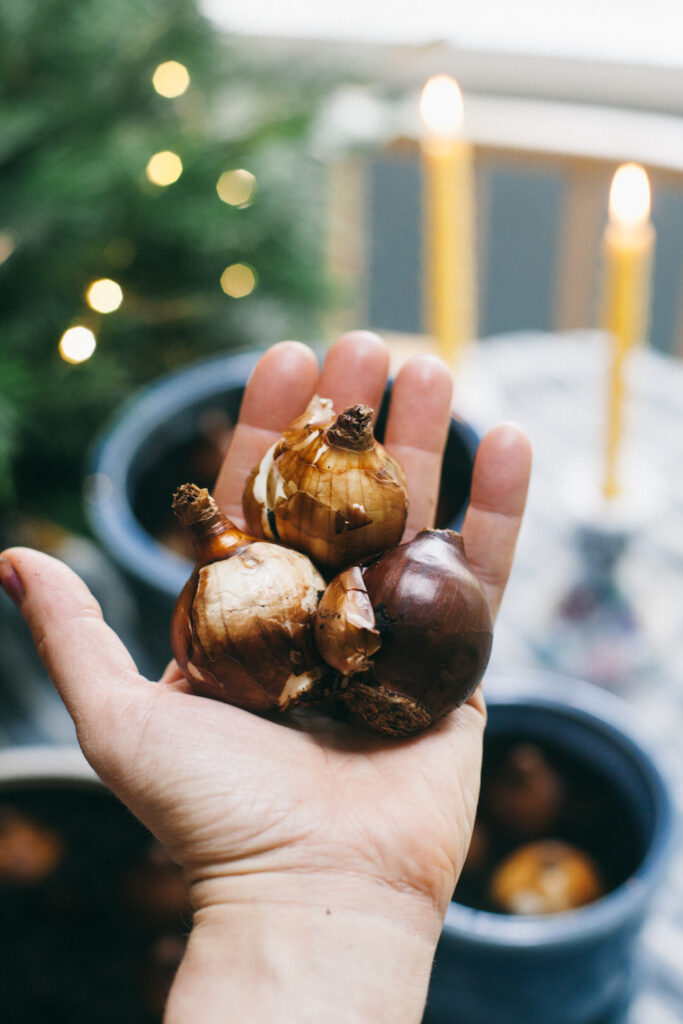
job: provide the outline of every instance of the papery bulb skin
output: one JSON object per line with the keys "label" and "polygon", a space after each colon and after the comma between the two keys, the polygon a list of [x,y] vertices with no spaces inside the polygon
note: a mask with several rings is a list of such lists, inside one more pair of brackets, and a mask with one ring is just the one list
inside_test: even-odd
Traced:
{"label": "papery bulb skin", "polygon": [[408,504],[405,476],[399,464],[374,437],[372,430],[372,409],[362,405],[353,406],[336,416],[330,400],[315,396],[305,412],[284,431],[282,439],[272,446],[248,478],[243,498],[243,508],[248,527],[254,533],[306,553],[328,577],[344,568],[374,556],[399,542],[405,526]]}
{"label": "papery bulb skin", "polygon": [[297,702],[322,694],[329,671],[316,650],[314,635],[315,610],[326,583],[306,555],[245,535],[222,514],[206,490],[185,484],[174,497],[174,511],[191,532],[198,559],[195,569],[178,597],[172,618],[171,635],[172,652],[195,692],[257,712],[283,711]]}
{"label": "papery bulb skin", "polygon": [[319,649],[328,663],[344,676],[367,671],[371,666],[371,658],[381,645],[381,636],[376,626],[375,613],[366,589],[361,568],[356,566],[342,572],[331,581],[318,608],[316,624],[316,639]]}
{"label": "papery bulb skin", "polygon": [[[321,655],[343,676],[339,693],[345,704],[374,730],[390,735],[405,736],[418,733],[466,701],[476,689],[488,664],[492,643],[492,616],[483,588],[467,560],[461,536],[451,530],[424,530],[409,542],[386,552],[375,561],[339,576],[331,582],[319,604],[316,620],[316,639]],[[354,646],[364,651],[361,661],[353,663]]]}

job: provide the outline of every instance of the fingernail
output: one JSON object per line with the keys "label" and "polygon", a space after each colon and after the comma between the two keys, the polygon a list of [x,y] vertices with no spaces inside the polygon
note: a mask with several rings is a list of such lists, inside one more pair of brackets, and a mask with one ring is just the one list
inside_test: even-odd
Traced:
{"label": "fingernail", "polygon": [[20,578],[11,562],[4,557],[0,556],[0,584],[6,593],[15,604],[20,605],[25,595],[24,588]]}

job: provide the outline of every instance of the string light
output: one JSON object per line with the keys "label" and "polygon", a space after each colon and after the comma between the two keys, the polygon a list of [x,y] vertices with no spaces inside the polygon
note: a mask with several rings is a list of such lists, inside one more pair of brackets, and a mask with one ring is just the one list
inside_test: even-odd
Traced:
{"label": "string light", "polygon": [[146,168],[146,174],[149,181],[158,186],[168,186],[178,180],[184,169],[180,158],[176,153],[167,150],[154,154],[149,161]]}
{"label": "string light", "polygon": [[166,98],[175,98],[183,94],[190,85],[190,77],[186,67],[178,61],[172,60],[159,64],[153,73],[152,80],[153,87],[158,94]]}
{"label": "string light", "polygon": [[255,271],[249,266],[242,263],[237,263],[227,267],[223,272],[220,279],[221,288],[228,295],[233,298],[241,298],[250,294],[255,288],[257,281]]}
{"label": "string light", "polygon": [[123,299],[123,292],[118,283],[112,279],[104,278],[92,282],[86,293],[86,301],[93,310],[105,314],[110,313],[118,309]]}
{"label": "string light", "polygon": [[12,254],[15,248],[15,243],[13,235],[8,232],[0,232],[0,264],[6,261]]}
{"label": "string light", "polygon": [[256,188],[256,177],[247,170],[241,168],[224,172],[220,177],[216,185],[216,189],[220,199],[227,204],[243,208],[251,204]]}
{"label": "string light", "polygon": [[96,338],[91,330],[81,325],[77,325],[68,329],[62,336],[58,346],[61,357],[67,362],[73,364],[79,364],[90,358],[96,349]]}

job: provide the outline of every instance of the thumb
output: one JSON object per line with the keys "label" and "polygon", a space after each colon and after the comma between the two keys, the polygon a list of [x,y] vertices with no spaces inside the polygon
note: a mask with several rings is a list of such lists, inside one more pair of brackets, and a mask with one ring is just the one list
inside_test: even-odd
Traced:
{"label": "thumb", "polygon": [[38,653],[75,723],[81,744],[87,757],[92,760],[121,716],[123,706],[129,714],[135,705],[134,694],[154,685],[139,676],[132,657],[118,637],[103,620],[100,606],[82,580],[63,563],[52,557],[30,549],[17,547],[4,551],[0,556],[0,582],[18,606],[31,631]]}

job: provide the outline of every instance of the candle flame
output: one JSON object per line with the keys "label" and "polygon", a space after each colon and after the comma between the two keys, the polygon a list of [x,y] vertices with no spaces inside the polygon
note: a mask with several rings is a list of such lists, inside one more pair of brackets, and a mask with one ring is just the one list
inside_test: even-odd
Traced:
{"label": "candle flame", "polygon": [[634,163],[628,163],[620,166],[615,173],[610,190],[609,201],[609,209],[610,219],[619,226],[628,227],[637,227],[646,223],[650,214],[651,199],[649,179],[643,167]]}
{"label": "candle flame", "polygon": [[462,93],[456,81],[448,75],[440,74],[429,79],[423,89],[420,101],[420,112],[425,129],[430,135],[442,138],[454,137],[461,132],[464,118],[464,109]]}

